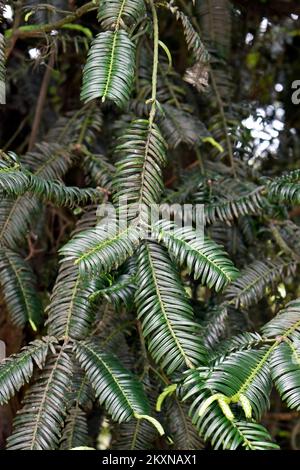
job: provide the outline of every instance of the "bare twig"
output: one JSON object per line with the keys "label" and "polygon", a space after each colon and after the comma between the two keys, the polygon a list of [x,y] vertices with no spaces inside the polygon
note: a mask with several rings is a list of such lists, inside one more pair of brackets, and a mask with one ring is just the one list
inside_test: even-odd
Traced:
{"label": "bare twig", "polygon": [[42,115],[45,101],[47,94],[48,87],[55,60],[55,49],[52,49],[45,73],[43,79],[39,95],[37,102],[33,124],[28,146],[28,151],[32,150],[33,147],[36,140]]}
{"label": "bare twig", "polygon": [[282,237],[279,231],[274,224],[272,221],[269,225],[270,230],[274,239],[277,244],[282,250],[285,253],[290,256],[294,259],[299,263],[300,262],[300,258],[298,254],[293,251]]}
{"label": "bare twig", "polygon": [[268,420],[285,421],[290,421],[295,419],[299,419],[299,412],[295,411],[297,412],[271,412],[266,415],[264,419]]}

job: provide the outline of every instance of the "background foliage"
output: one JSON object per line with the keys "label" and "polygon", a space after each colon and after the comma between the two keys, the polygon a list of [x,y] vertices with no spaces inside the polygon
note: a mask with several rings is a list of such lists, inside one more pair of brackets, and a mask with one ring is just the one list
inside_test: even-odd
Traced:
{"label": "background foliage", "polygon": [[[141,0],[53,1],[1,1],[0,80],[6,83],[6,105],[0,105],[0,282],[1,288],[0,337],[5,343],[7,357],[0,365],[0,445],[9,449],[69,449],[79,446],[119,449],[243,449],[256,450],[300,448],[300,296],[299,287],[300,155],[299,134],[300,106],[292,102],[293,82],[300,79],[298,2],[219,0]],[[152,240],[145,240],[143,230],[149,223],[143,208],[159,203],[204,204],[205,239],[197,237],[195,213],[188,227],[179,229],[163,218],[152,227]],[[122,195],[128,198],[130,227],[113,238],[98,226],[97,208],[108,201],[116,205]]]}

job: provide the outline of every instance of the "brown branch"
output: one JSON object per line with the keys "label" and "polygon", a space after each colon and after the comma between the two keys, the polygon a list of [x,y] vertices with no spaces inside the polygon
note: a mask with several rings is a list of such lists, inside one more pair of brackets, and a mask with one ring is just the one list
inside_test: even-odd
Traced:
{"label": "brown branch", "polygon": [[299,207],[294,207],[289,213],[289,218],[292,218],[300,216],[300,207],[298,206]]}
{"label": "brown branch", "polygon": [[33,147],[36,140],[40,123],[43,111],[49,83],[54,64],[55,58],[55,49],[52,49],[45,73],[43,79],[39,95],[37,102],[33,124],[28,146],[28,151],[32,150]]}
{"label": "brown branch", "polygon": [[6,60],[10,55],[11,53],[14,48],[17,38],[16,33],[19,27],[21,20],[21,8],[22,2],[17,9],[15,15],[15,17],[12,30],[12,36],[8,44],[8,46],[6,52]]}
{"label": "brown branch", "polygon": [[7,50],[6,57],[9,56],[14,46],[16,41],[21,38],[37,37],[44,33],[48,33],[54,30],[57,30],[61,28],[66,24],[71,23],[75,21],[85,14],[97,8],[97,7],[93,1],[92,1],[80,7],[72,13],[59,20],[52,23],[37,25],[36,26],[32,25],[30,29],[27,29],[27,27],[22,28],[22,26],[14,29],[10,38],[9,45]]}
{"label": "brown branch", "polygon": [[292,257],[292,259],[293,259],[299,263],[300,262],[300,258],[298,254],[293,251],[282,237],[279,231],[274,224],[272,221],[269,225],[270,230],[273,237],[275,241],[281,250],[288,255]]}
{"label": "brown branch", "polygon": [[268,413],[265,417],[265,419],[269,421],[269,420],[288,421],[290,421],[294,419],[299,419],[299,412],[295,411],[297,412],[272,412]]}
{"label": "brown branch", "polygon": [[3,147],[2,149],[5,153],[6,150],[9,150],[12,144],[23,129],[29,118],[29,115],[26,115],[24,119],[20,122],[20,124],[16,130]]}
{"label": "brown branch", "polygon": [[255,14],[259,13],[260,14],[266,16],[274,15],[279,16],[284,16],[289,15],[292,13],[300,15],[300,5],[298,0],[269,0],[268,2],[264,2],[256,0],[232,0],[233,4],[242,10]]}
{"label": "brown branch", "polygon": [[212,86],[217,102],[223,126],[227,148],[229,160],[232,172],[234,177],[236,177],[235,165],[234,161],[232,144],[227,123],[226,115],[225,114],[224,103],[222,98],[219,92],[217,84],[212,67],[210,67],[210,75]]}

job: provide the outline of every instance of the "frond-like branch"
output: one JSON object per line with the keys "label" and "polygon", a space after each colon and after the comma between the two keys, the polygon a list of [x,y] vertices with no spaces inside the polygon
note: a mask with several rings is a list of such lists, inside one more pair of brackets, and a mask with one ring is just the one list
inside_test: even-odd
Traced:
{"label": "frond-like branch", "polygon": [[69,407],[79,407],[85,411],[89,411],[92,407],[94,399],[94,392],[91,386],[89,379],[85,373],[80,367],[78,363],[74,357],[73,364],[73,368],[72,385],[70,394]]}
{"label": "frond-like branch", "polygon": [[91,326],[94,319],[94,310],[93,306],[89,301],[89,295],[93,294],[100,282],[87,276],[81,277],[77,267],[69,262],[61,264],[60,268],[52,294],[50,303],[47,308],[49,317],[48,321],[50,334],[58,338],[66,338],[70,337],[76,339],[82,339],[86,337],[90,331]]}
{"label": "frond-like branch", "polygon": [[43,142],[35,145],[34,150],[26,154],[21,160],[23,166],[36,176],[46,179],[55,180],[63,176],[69,168],[72,162],[72,157],[67,147],[56,143],[51,143]]}
{"label": "frond-like branch", "polygon": [[203,284],[213,287],[218,291],[222,289],[229,283],[235,280],[239,273],[221,247],[212,240],[201,236],[191,227],[176,228],[173,224],[161,219],[154,228],[154,234],[156,233],[158,240],[163,242],[174,259],[181,265],[187,266],[189,273],[193,273],[194,279],[200,279]]}
{"label": "frond-like branch", "polygon": [[68,411],[61,441],[60,449],[65,450],[69,450],[73,448],[83,446],[87,446],[89,441],[88,430],[88,426],[87,421],[86,412],[82,410],[78,407],[73,407]]}
{"label": "frond-like branch", "polygon": [[102,32],[96,36],[92,43],[83,73],[83,83],[81,93],[81,98],[85,103],[96,98],[102,98],[102,102],[108,99],[113,101],[120,107],[124,107],[128,101],[130,97],[135,71],[135,46],[129,37],[126,31],[118,31]]}
{"label": "frond-like branch", "polygon": [[244,396],[249,400],[250,405],[248,410],[249,416],[245,417],[251,417],[253,409],[254,417],[258,420],[269,407],[270,403],[269,397],[271,392],[272,384],[269,363],[270,353],[270,348],[265,347],[259,350],[239,351],[220,361],[213,370],[207,382],[207,386],[215,393],[220,393],[228,397],[230,402],[243,404]]}
{"label": "frond-like branch", "polygon": [[59,117],[56,123],[52,126],[47,134],[47,141],[60,144],[66,147],[80,143],[76,150],[85,154],[89,154],[88,148],[94,143],[102,128],[103,120],[102,112],[99,103],[94,102],[92,103],[88,103],[76,110],[69,112],[65,115]]}
{"label": "frond-like branch", "polygon": [[299,342],[286,341],[279,345],[274,351],[271,357],[271,366],[272,378],[281,397],[287,404],[289,408],[300,410],[300,353]]}
{"label": "frond-like branch", "polygon": [[262,328],[262,332],[265,336],[274,338],[278,337],[283,339],[298,340],[300,332],[300,298],[289,303],[286,308],[279,312],[274,319],[269,322]]}
{"label": "frond-like branch", "polygon": [[97,189],[91,188],[87,188],[69,187],[59,182],[47,180],[33,175],[30,179],[30,184],[28,190],[33,193],[41,199],[44,200],[53,202],[57,206],[65,206],[72,207],[83,204],[84,205],[102,200],[102,194]]}
{"label": "frond-like branch", "polygon": [[205,46],[201,40],[199,35],[191,23],[188,17],[180,10],[174,5],[174,1],[171,0],[168,5],[171,12],[175,15],[177,20],[181,21],[183,28],[185,37],[187,44],[189,50],[192,50],[197,60],[201,60],[203,63],[208,62],[209,58],[209,54]]}
{"label": "frond-like branch", "polygon": [[182,143],[192,147],[200,144],[202,138],[209,136],[209,132],[203,123],[194,115],[176,107],[165,103],[162,107],[165,114],[160,119],[160,127],[165,138],[171,148],[175,148]]}
{"label": "frond-like branch", "polygon": [[184,80],[196,87],[199,92],[205,91],[208,86],[209,72],[209,54],[198,33],[193,26],[189,18],[175,5],[173,0],[171,0],[167,5],[170,11],[175,15],[176,19],[182,23],[182,25],[188,49],[192,51],[196,62],[193,66],[187,69],[184,76]]}
{"label": "frond-like branch", "polygon": [[0,283],[8,311],[12,321],[16,326],[23,327],[28,321],[35,331],[42,320],[42,305],[37,291],[35,275],[29,263],[25,260],[17,253],[5,248],[0,248]]}
{"label": "frond-like branch", "polygon": [[75,361],[73,365],[72,388],[70,393],[70,397],[68,405],[68,410],[60,445],[60,449],[64,450],[68,450],[74,447],[83,446],[87,445],[89,441],[87,419],[87,412],[91,409],[94,398],[94,394],[89,381],[86,375]]}
{"label": "frond-like branch", "polygon": [[118,311],[122,305],[129,307],[132,303],[134,295],[136,288],[136,261],[133,257],[125,263],[124,268],[120,274],[112,280],[109,286],[105,286],[95,292],[89,297],[91,301],[94,301],[96,298],[101,297],[105,298],[108,302],[112,303]]}
{"label": "frond-like branch", "polygon": [[0,405],[7,403],[24,384],[28,383],[33,373],[34,363],[40,368],[43,367],[48,353],[49,345],[51,338],[44,338],[44,340],[36,340],[29,344],[29,346],[24,347],[20,352],[9,357],[0,363]]}
{"label": "frond-like branch", "polygon": [[202,330],[201,334],[203,338],[204,345],[209,349],[214,350],[216,346],[225,335],[226,330],[228,325],[228,310],[225,304],[222,304],[210,309],[206,312],[205,320],[202,324]]}
{"label": "frond-like branch", "polygon": [[63,183],[43,178],[34,174],[27,170],[23,172],[18,164],[13,167],[3,168],[0,167],[0,190],[7,196],[21,196],[28,192],[33,193],[42,200],[51,201],[57,206],[62,205],[72,207],[81,204],[85,204],[90,201],[94,202],[101,199],[101,194],[97,189],[91,188],[66,187]]}
{"label": "frond-like branch", "polygon": [[300,204],[300,170],[294,170],[277,178],[273,181],[270,182],[267,186],[267,190],[268,196],[272,202],[286,202],[290,204]]}
{"label": "frond-like branch", "polygon": [[96,396],[104,406],[115,421],[121,422],[130,420],[136,415],[148,415],[150,410],[148,402],[141,383],[128,371],[123,367],[119,361],[114,355],[102,351],[98,344],[93,341],[82,343],[76,343],[75,348],[76,357],[80,365],[85,371],[95,391]]}
{"label": "frond-like branch", "polygon": [[255,451],[260,450],[277,450],[279,449],[278,445],[272,442],[272,438],[267,430],[261,425],[255,422],[241,421],[232,421],[227,419],[222,412],[218,405],[214,404],[204,416],[201,420],[199,417],[195,424],[199,430],[201,436],[206,440],[210,441],[215,450],[236,450],[239,448]]}
{"label": "frond-like branch", "polygon": [[250,332],[244,332],[224,341],[220,343],[216,353],[220,353],[219,356],[227,355],[232,352],[246,350],[255,349],[260,346],[263,342],[263,337],[259,333],[255,332],[254,333]]}
{"label": "frond-like branch", "polygon": [[204,210],[205,214],[205,223],[211,224],[218,220],[225,222],[234,220],[246,215],[255,215],[260,213],[262,208],[262,194],[261,196],[262,187],[259,187],[250,193],[239,197],[233,197],[229,199],[221,199],[213,203],[205,204]]}
{"label": "frond-like branch", "polygon": [[128,423],[123,423],[119,425],[116,431],[115,441],[114,441],[112,446],[112,450],[146,450],[150,448],[157,437],[157,434],[153,426],[148,422],[144,420],[133,420]]}
{"label": "frond-like branch", "polygon": [[271,286],[278,282],[295,271],[296,265],[294,261],[285,262],[279,259],[272,261],[256,261],[249,265],[241,272],[241,276],[228,287],[225,294],[227,300],[234,304],[236,308],[246,308],[262,299],[266,292],[267,287]]}
{"label": "frond-like branch", "polygon": [[[26,240],[26,235],[29,230],[31,225],[42,212],[42,207],[37,197],[25,194],[15,199],[11,197],[2,200],[0,211],[0,242],[13,249],[17,249],[24,244],[24,240]],[[28,153],[22,158],[21,162],[23,166],[36,176],[49,180],[57,179],[63,176],[70,166],[71,162],[71,155],[67,149],[55,143],[48,144],[44,142],[36,145],[34,151]]]}
{"label": "frond-like branch", "polygon": [[68,394],[71,386],[72,363],[67,353],[62,348],[59,353],[49,358],[44,369],[38,376],[34,384],[28,391],[25,396],[22,409],[18,412],[14,422],[13,433],[8,439],[7,448],[10,450],[53,450],[58,448],[67,407]]}
{"label": "frond-like branch", "polygon": [[116,155],[120,157],[116,163],[116,174],[112,184],[116,192],[114,199],[116,203],[120,203],[120,199],[127,198],[127,204],[133,207],[129,211],[129,217],[133,217],[142,213],[142,205],[148,206],[159,201],[159,197],[163,190],[163,186],[161,169],[166,163],[166,144],[157,126],[151,123],[147,120],[134,120],[130,125],[121,135],[118,140],[118,144],[115,150]]}
{"label": "frond-like branch", "polygon": [[203,448],[203,439],[199,435],[197,430],[193,424],[191,418],[188,413],[188,406],[180,401],[176,396],[175,398],[171,397],[169,405],[167,411],[167,419],[169,431],[173,442],[174,449],[179,450],[198,450]]}
{"label": "frond-like branch", "polygon": [[136,301],[138,312],[138,317],[141,321],[143,334],[146,339],[149,350],[155,361],[170,374],[183,367],[193,367],[205,360],[205,351],[197,331],[199,327],[193,320],[193,312],[177,273],[164,248],[154,243],[147,243],[141,247],[138,260],[138,270],[137,274],[138,284],[136,294]]}
{"label": "frond-like branch", "polygon": [[247,421],[235,420],[225,415],[219,404],[214,399],[203,413],[201,409],[205,401],[213,397],[212,393],[204,386],[207,378],[207,370],[198,370],[189,373],[184,385],[188,390],[183,400],[191,399],[192,401],[189,412],[193,423],[197,428],[202,438],[206,441],[210,441],[214,449],[235,450],[240,447],[246,450],[267,450],[278,449],[278,446],[272,442],[269,434],[265,428],[259,424]]}
{"label": "frond-like branch", "polygon": [[203,0],[199,3],[197,3],[197,11],[200,18],[200,26],[205,44],[209,44],[210,48],[217,50],[218,55],[222,57],[227,57],[230,49],[231,39],[231,6],[229,0]]}
{"label": "frond-like branch", "polygon": [[85,275],[88,273],[97,274],[105,272],[109,272],[113,269],[117,269],[120,265],[124,263],[128,257],[132,255],[139,242],[141,236],[141,232],[138,226],[133,223],[124,229],[119,227],[117,222],[111,219],[108,221],[104,222],[93,229],[88,230],[74,236],[60,251],[63,256],[68,260],[73,261],[79,268],[80,274]]}

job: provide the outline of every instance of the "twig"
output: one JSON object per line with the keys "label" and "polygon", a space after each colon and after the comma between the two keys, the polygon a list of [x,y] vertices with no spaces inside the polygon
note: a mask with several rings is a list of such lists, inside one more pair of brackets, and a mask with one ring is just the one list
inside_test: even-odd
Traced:
{"label": "twig", "polygon": [[286,421],[290,421],[294,419],[299,419],[299,412],[295,411],[297,412],[272,412],[268,413],[265,417],[266,420],[271,420]]}
{"label": "twig", "polygon": [[24,26],[19,27],[13,29],[12,31],[8,30],[6,33],[6,38],[11,33],[10,39],[10,43],[7,50],[6,56],[9,56],[13,48],[16,41],[20,38],[26,38],[40,36],[41,33],[48,33],[54,30],[57,30],[61,28],[66,24],[71,23],[80,18],[84,14],[93,10],[97,8],[97,7],[93,1],[92,1],[78,8],[77,10],[61,19],[52,23],[36,25]]}
{"label": "twig", "polygon": [[283,252],[292,257],[295,261],[300,262],[300,258],[298,254],[293,251],[282,237],[279,231],[273,223],[271,222],[269,225],[270,230],[274,239],[277,244],[283,251]]}
{"label": "twig", "polygon": [[28,151],[32,150],[33,147],[36,140],[40,123],[43,111],[49,83],[54,64],[55,58],[55,49],[52,49],[45,73],[43,79],[39,95],[37,102],[33,124],[28,146]]}
{"label": "twig", "polygon": [[158,23],[157,12],[153,0],[149,0],[151,8],[153,20],[153,39],[154,43],[153,50],[153,59],[152,82],[151,106],[149,117],[149,128],[151,129],[152,125],[153,125],[156,112],[157,81],[158,65],[159,61],[158,58],[159,40],[159,36]]}
{"label": "twig", "polygon": [[4,152],[10,148],[12,143],[14,142],[16,138],[23,129],[28,120],[29,116],[28,114],[21,122],[17,129],[16,130],[3,147],[3,150]]}
{"label": "twig", "polygon": [[32,239],[30,235],[28,235],[27,238],[28,246],[29,250],[28,254],[25,259],[25,261],[28,261],[35,257],[36,254],[41,253],[45,251],[43,248],[39,249],[35,247],[35,241],[32,241]]}
{"label": "twig", "polygon": [[[199,159],[195,160],[197,161],[194,161],[186,167],[184,168],[185,172],[187,170],[189,170],[200,165]],[[177,176],[173,176],[167,180],[165,184],[166,187],[168,187],[172,184],[177,180]]]}
{"label": "twig", "polygon": [[224,108],[224,104],[221,96],[218,90],[217,84],[214,75],[213,69],[210,66],[210,74],[212,86],[213,90],[215,94],[218,106],[222,121],[225,134],[225,138],[228,152],[229,160],[231,166],[232,172],[234,177],[236,177],[235,162],[234,164],[233,150],[231,140],[229,135],[229,131],[228,127]]}

